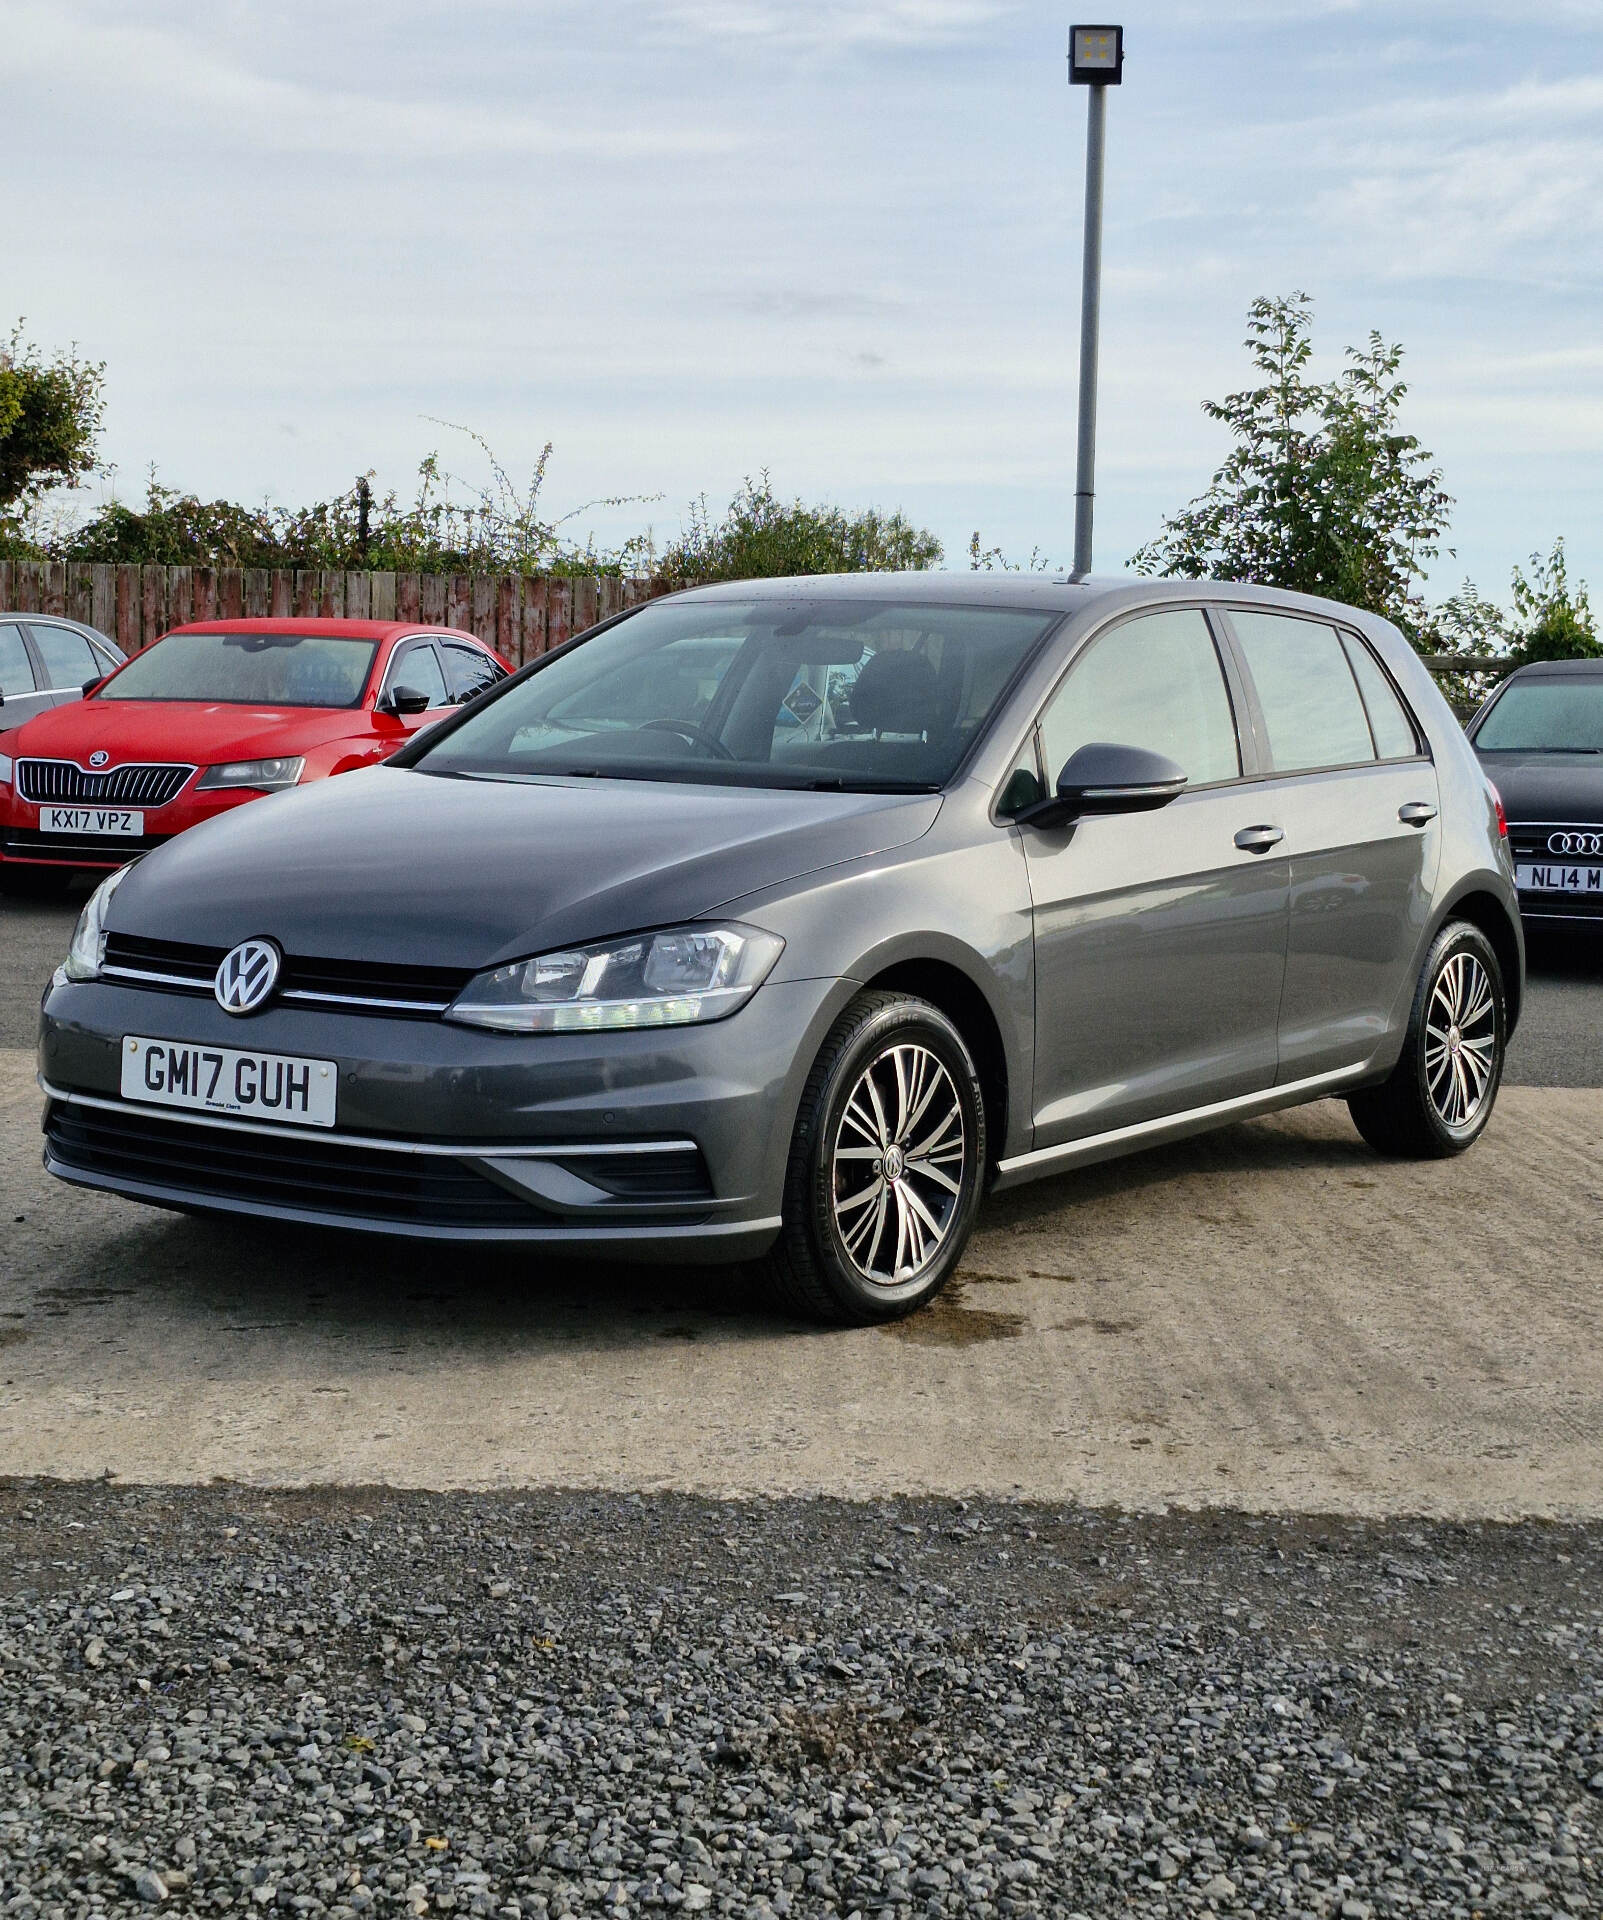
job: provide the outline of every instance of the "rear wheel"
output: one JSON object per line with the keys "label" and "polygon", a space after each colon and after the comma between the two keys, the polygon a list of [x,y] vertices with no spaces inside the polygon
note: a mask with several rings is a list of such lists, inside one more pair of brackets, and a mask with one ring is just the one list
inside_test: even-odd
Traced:
{"label": "rear wheel", "polygon": [[1493,946],[1476,926],[1461,921],[1448,923],[1431,946],[1417,989],[1403,1052],[1391,1076],[1383,1083],[1350,1096],[1348,1104],[1359,1131],[1374,1150],[1393,1157],[1446,1157],[1466,1150],[1486,1127],[1500,1086],[1506,1038],[1506,1006],[1501,972]]}
{"label": "rear wheel", "polygon": [[866,1324],[902,1317],[933,1297],[956,1268],[978,1209],[987,1150],[984,1105],[975,1064],[961,1035],[941,1011],[922,999],[890,992],[866,992],[852,1002],[826,1040],[805,1089],[790,1152],[781,1236],[767,1263],[776,1289],[789,1304],[814,1318],[838,1324]]}

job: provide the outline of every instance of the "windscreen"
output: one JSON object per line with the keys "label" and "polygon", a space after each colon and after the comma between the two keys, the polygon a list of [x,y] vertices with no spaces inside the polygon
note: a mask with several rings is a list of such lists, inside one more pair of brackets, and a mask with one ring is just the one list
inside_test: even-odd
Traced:
{"label": "windscreen", "polygon": [[272,632],[180,632],[170,634],[137,655],[93,697],[97,699],[201,702],[239,705],[334,708],[351,707],[359,702],[375,652],[375,642],[339,637]]}
{"label": "windscreen", "polygon": [[1593,679],[1535,680],[1511,684],[1491,709],[1473,737],[1478,751],[1603,753],[1603,678]]}
{"label": "windscreen", "polygon": [[931,791],[947,782],[1019,666],[1060,613],[798,599],[791,602],[672,604],[649,607],[555,660],[466,721],[415,763],[429,772],[495,776],[542,775],[610,777],[876,791]]}

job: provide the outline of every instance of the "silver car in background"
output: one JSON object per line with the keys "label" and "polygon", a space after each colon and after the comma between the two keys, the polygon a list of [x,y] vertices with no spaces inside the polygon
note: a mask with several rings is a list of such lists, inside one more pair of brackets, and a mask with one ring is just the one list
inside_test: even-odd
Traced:
{"label": "silver car in background", "polygon": [[0,611],[0,737],[41,712],[81,698],[85,686],[102,678],[126,661],[123,649],[97,629],[60,616]]}
{"label": "silver car in background", "polygon": [[1238,586],[916,574],[773,581],[701,589],[639,608],[544,658],[375,769],[266,799],[159,848],[93,896],[41,1011],[47,1167],[63,1179],[167,1206],[621,1259],[758,1259],[794,1306],[837,1322],[892,1318],[931,1298],[956,1267],[985,1192],[1303,1101],[1338,1095],[1380,1153],[1427,1156],[1461,1152],[1488,1122],[1523,987],[1522,935],[1495,793],[1407,641],[1383,620],[1314,599]]}

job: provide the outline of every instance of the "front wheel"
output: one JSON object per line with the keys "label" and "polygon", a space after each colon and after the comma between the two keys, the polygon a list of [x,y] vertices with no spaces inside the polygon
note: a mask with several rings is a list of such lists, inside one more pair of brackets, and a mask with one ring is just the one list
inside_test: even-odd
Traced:
{"label": "front wheel", "polygon": [[958,1264],[978,1210],[987,1151],[984,1103],[977,1070],[960,1032],[937,1007],[914,996],[882,991],[859,994],[826,1038],[804,1092],[790,1154],[781,1235],[769,1259],[770,1276],[783,1299],[810,1317],[836,1324],[869,1324],[902,1317],[935,1296]]}
{"label": "front wheel", "polygon": [[1403,1053],[1387,1081],[1350,1096],[1348,1104],[1358,1131],[1375,1150],[1392,1157],[1429,1158],[1459,1154],[1477,1139],[1489,1120],[1502,1077],[1506,1039],[1506,1007],[1502,975],[1494,949],[1479,928],[1461,920],[1446,925],[1431,946],[1416,992]]}

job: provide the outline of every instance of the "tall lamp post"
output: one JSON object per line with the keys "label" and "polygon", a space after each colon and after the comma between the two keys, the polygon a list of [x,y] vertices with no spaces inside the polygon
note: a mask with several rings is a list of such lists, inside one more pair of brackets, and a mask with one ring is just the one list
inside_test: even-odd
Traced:
{"label": "tall lamp post", "polygon": [[1073,570],[1077,578],[1089,574],[1092,564],[1094,488],[1106,109],[1106,87],[1121,84],[1123,59],[1122,25],[1077,25],[1071,28],[1069,75],[1071,84],[1089,87],[1080,358],[1074,555]]}

